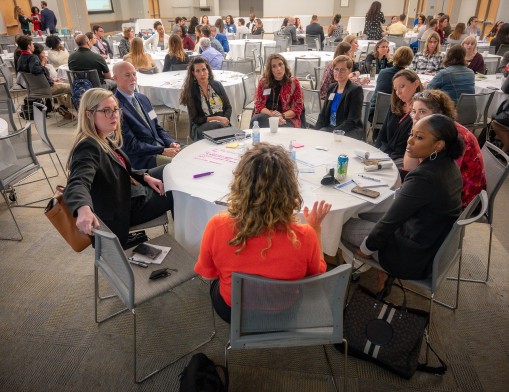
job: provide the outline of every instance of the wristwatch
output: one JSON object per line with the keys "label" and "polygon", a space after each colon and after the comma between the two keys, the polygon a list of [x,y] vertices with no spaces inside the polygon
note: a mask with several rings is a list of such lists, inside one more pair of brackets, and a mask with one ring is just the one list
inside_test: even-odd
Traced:
{"label": "wristwatch", "polygon": [[284,112],[282,114],[283,119],[286,120],[286,116]]}

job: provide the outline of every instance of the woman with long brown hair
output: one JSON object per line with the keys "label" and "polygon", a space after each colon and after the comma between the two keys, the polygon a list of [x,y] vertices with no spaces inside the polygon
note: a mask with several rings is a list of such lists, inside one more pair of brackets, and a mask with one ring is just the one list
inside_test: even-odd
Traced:
{"label": "woman with long brown hair", "polygon": [[300,224],[295,213],[301,211],[303,202],[299,190],[298,180],[294,165],[287,152],[282,146],[260,143],[247,151],[242,157],[234,172],[227,204],[227,211],[214,216],[208,223],[202,238],[200,252],[195,268],[195,272],[207,279],[213,280],[210,291],[213,306],[219,316],[226,322],[230,322],[231,305],[231,273],[236,272],[254,274],[274,279],[295,280],[325,272],[326,266],[321,249],[321,223],[332,206],[323,201],[314,203],[312,209],[304,208],[303,215],[308,224]]}
{"label": "woman with long brown hair", "polygon": [[381,25],[385,22],[385,18],[383,13],[381,10],[381,3],[378,1],[374,1],[371,5],[366,15],[366,20],[365,25],[364,34],[366,34],[368,40],[380,40],[383,36],[383,31]]}
{"label": "woman with long brown hair", "polygon": [[387,39],[383,38],[377,42],[373,51],[366,56],[364,63],[364,73],[369,74],[371,70],[371,65],[373,64],[375,68],[376,74],[379,74],[381,70],[392,66],[392,60],[390,54],[390,49],[389,45],[390,43]]}
{"label": "woman with long brown hair", "polygon": [[183,64],[187,64],[189,61],[189,59],[183,48],[182,41],[179,35],[173,33],[170,37],[168,47],[168,53],[166,54],[163,68],[163,72],[170,71],[173,65]]}
{"label": "woman with long brown hair", "polygon": [[137,70],[141,68],[142,69],[152,68],[156,66],[150,54],[144,52],[144,47],[143,42],[141,38],[135,37],[132,41],[130,45],[130,52],[122,58],[123,60],[131,63]]}

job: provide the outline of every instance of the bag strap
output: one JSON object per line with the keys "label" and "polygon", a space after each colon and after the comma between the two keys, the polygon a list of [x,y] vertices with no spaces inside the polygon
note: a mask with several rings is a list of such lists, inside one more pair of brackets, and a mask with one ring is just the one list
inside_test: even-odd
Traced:
{"label": "bag strap", "polygon": [[427,346],[436,357],[440,363],[442,365],[440,366],[435,366],[437,367],[430,366],[429,367],[428,362],[424,363],[418,363],[417,368],[418,371],[429,373],[436,375],[444,375],[447,371],[448,368],[446,364],[442,359],[435,351],[431,346],[428,341],[426,336],[425,342],[426,341]]}
{"label": "bag strap", "polygon": [[229,382],[229,375],[228,371],[226,367],[222,365],[217,365],[217,364],[215,365],[216,369],[221,369],[221,370],[223,374],[225,390],[225,392],[228,392]]}

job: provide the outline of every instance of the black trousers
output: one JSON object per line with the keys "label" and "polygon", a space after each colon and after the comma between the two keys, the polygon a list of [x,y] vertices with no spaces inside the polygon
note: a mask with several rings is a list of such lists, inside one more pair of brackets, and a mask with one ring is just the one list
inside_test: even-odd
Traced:
{"label": "black trousers", "polygon": [[226,304],[219,291],[219,281],[218,279],[211,282],[210,293],[211,300],[215,311],[221,319],[228,323],[231,323],[231,307]]}

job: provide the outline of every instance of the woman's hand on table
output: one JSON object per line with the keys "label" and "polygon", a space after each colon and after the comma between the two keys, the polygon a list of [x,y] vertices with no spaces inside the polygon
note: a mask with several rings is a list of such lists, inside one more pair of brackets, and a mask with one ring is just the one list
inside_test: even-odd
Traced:
{"label": "woman's hand on table", "polygon": [[218,122],[225,126],[228,126],[230,123],[229,119],[225,117],[221,116],[212,116],[207,118],[209,122],[214,121]]}
{"label": "woman's hand on table", "polygon": [[147,174],[145,174],[144,179],[144,180],[155,192],[161,196],[165,195],[164,189],[164,185],[162,181]]}
{"label": "woman's hand on table", "polygon": [[180,148],[174,148],[170,147],[168,148],[164,148],[162,155],[173,158],[174,157],[175,157],[180,150]]}
{"label": "woman's hand on table", "polygon": [[76,226],[80,232],[89,235],[93,235],[92,231],[92,227],[97,228],[100,226],[99,221],[88,205],[85,205],[78,208],[77,213]]}
{"label": "woman's hand on table", "polygon": [[319,201],[321,202],[315,201],[311,210],[306,206],[305,206],[303,211],[303,215],[307,223],[316,231],[320,231],[322,222],[325,217],[329,212],[331,208],[331,204],[325,202],[325,200]]}

